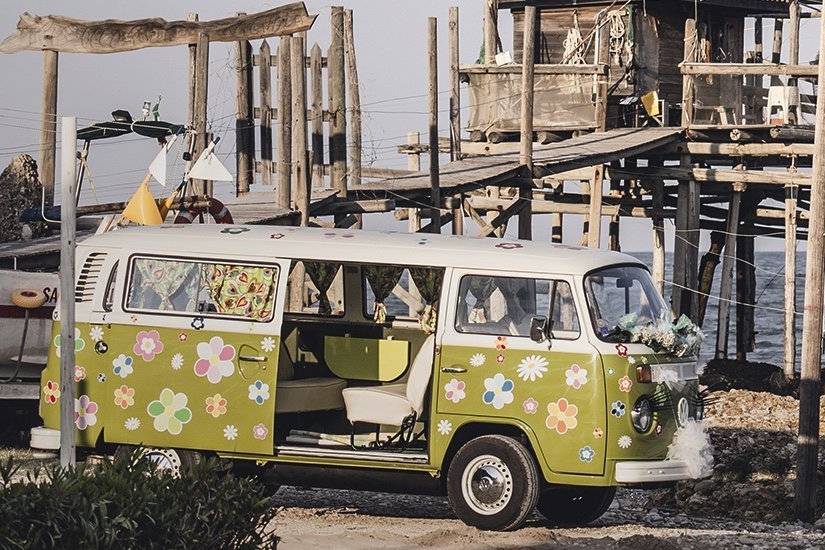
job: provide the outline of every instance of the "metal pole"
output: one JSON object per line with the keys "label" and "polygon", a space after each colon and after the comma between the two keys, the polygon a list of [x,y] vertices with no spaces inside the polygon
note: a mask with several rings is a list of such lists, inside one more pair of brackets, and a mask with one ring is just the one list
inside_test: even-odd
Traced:
{"label": "metal pole", "polygon": [[74,303],[76,208],[75,200],[76,172],[76,148],[77,130],[75,117],[61,117],[61,225],[60,288],[61,351],[60,364],[60,467],[70,467],[75,464],[74,421],[74,390],[75,344],[74,334],[75,322],[75,307]]}

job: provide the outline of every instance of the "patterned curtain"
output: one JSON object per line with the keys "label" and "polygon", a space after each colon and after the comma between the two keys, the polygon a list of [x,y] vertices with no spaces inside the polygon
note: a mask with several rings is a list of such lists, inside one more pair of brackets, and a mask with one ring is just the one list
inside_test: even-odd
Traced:
{"label": "patterned curtain", "polygon": [[341,267],[339,264],[324,262],[304,262],[305,271],[319,291],[319,315],[326,316],[331,316],[332,310],[327,293]]}
{"label": "patterned curtain", "polygon": [[485,307],[490,297],[497,287],[495,280],[491,277],[474,276],[469,279],[469,286],[468,290],[476,300],[472,310],[469,314],[467,321],[470,323],[487,323],[487,316]]}
{"label": "patterned curtain", "polygon": [[420,294],[425,304],[419,318],[419,324],[426,333],[430,334],[435,332],[437,321],[437,304],[441,294],[442,278],[443,272],[440,270],[417,267],[410,267],[410,275]]}
{"label": "patterned curtain", "polygon": [[177,311],[194,311],[195,302],[197,297],[197,277],[193,276],[197,273],[198,264],[187,262],[143,258],[135,260],[135,266],[141,277],[140,289],[136,289],[136,302],[135,306],[142,309],[151,307],[147,302],[151,295],[147,290],[153,292],[161,299],[157,309],[163,311],[177,310],[173,301],[173,295],[183,288],[186,301],[185,308]]}
{"label": "patterned curtain", "polygon": [[364,266],[361,271],[369,284],[375,296],[374,319],[377,323],[382,323],[386,322],[387,311],[384,303],[398,283],[403,272],[403,268],[394,266]]}
{"label": "patterned curtain", "polygon": [[208,287],[210,295],[218,313],[230,315],[235,315],[260,320],[266,320],[271,316],[273,304],[275,270],[271,268],[216,264],[203,266],[203,272],[204,284]]}

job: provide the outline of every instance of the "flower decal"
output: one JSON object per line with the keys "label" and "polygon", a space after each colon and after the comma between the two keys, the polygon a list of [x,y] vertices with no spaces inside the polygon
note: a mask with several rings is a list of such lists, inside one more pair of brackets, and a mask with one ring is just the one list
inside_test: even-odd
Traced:
{"label": "flower decal", "polygon": [[261,340],[260,345],[262,350],[267,353],[271,353],[275,348],[275,340],[271,337],[267,336]]}
{"label": "flower decal", "polygon": [[269,385],[257,379],[254,383],[248,386],[248,398],[261,406],[270,397],[269,390]]}
{"label": "flower decal", "polygon": [[136,417],[131,417],[126,419],[124,423],[124,428],[128,431],[134,431],[140,428],[142,422]]}
{"label": "flower decal", "polygon": [[611,405],[611,414],[616,417],[621,418],[626,413],[626,408],[625,404],[621,401],[614,401]]}
{"label": "flower decal", "polygon": [[240,227],[229,227],[224,229],[219,232],[223,234],[236,235],[241,234],[250,231],[250,228]]}
{"label": "flower decal", "polygon": [[517,368],[517,373],[520,378],[525,381],[534,381],[539,378],[542,378],[544,373],[548,370],[547,366],[549,362],[544,357],[537,355],[531,355],[521,360]]}
{"label": "flower decal", "polygon": [[113,373],[121,378],[125,378],[133,372],[133,358],[124,354],[120,354],[112,361]]}
{"label": "flower decal", "polygon": [[510,250],[523,248],[523,245],[519,243],[509,242],[501,242],[503,243],[495,244],[496,248],[498,248],[506,250]]}
{"label": "flower decal", "polygon": [[87,375],[86,370],[84,367],[76,365],[74,371],[73,377],[75,382],[79,382],[85,379]]}
{"label": "flower decal", "polygon": [[42,390],[44,397],[45,402],[48,404],[56,404],[61,394],[61,392],[59,388],[59,384],[49,379],[44,386]]}
{"label": "flower decal", "polygon": [[188,336],[185,332],[181,332],[178,336],[180,342],[186,342],[188,338]]}
{"label": "flower decal", "polygon": [[465,398],[465,382],[453,378],[444,386],[446,399],[456,403],[460,402],[461,400]]}
{"label": "flower decal", "polygon": [[536,413],[538,409],[538,402],[534,398],[530,397],[522,403],[524,413],[532,415]]}
{"label": "flower decal", "polygon": [[632,444],[632,439],[630,436],[626,435],[621,435],[623,436],[619,437],[617,443],[620,448],[624,449],[628,449]]}
{"label": "flower decal", "polygon": [[160,339],[159,333],[155,330],[149,331],[141,331],[136,334],[136,341],[132,350],[134,354],[142,357],[144,361],[149,362],[153,360],[156,355],[163,352],[164,346]]}
{"label": "flower decal", "polygon": [[452,424],[450,420],[443,419],[438,422],[437,431],[442,435],[448,435],[452,430]]}
{"label": "flower decal", "polygon": [[603,437],[604,433],[602,429],[598,427],[595,427],[593,431],[593,437],[597,439],[601,439]]}
{"label": "flower decal", "polygon": [[627,360],[630,365],[634,365],[636,364],[636,360],[633,356],[629,355],[627,356]]}
{"label": "flower decal", "polygon": [[191,327],[196,330],[201,330],[203,329],[205,325],[204,318],[200,316],[195,316],[192,320],[190,324]]}
{"label": "flower decal", "polygon": [[630,392],[633,384],[630,378],[625,374],[618,382],[619,390],[626,393]]}
{"label": "flower decal", "polygon": [[115,405],[125,410],[126,409],[134,404],[135,389],[122,384],[120,387],[114,390],[114,401]]}
{"label": "flower decal", "polygon": [[159,432],[167,432],[172,435],[176,435],[180,434],[184,425],[191,421],[192,417],[192,411],[187,407],[188,399],[184,393],[175,393],[171,388],[164,388],[160,394],[159,399],[151,401],[147,407],[147,413],[154,419],[153,424],[155,430]]}
{"label": "flower decal", "polygon": [[233,441],[237,438],[238,434],[237,428],[233,425],[227,425],[223,430],[223,437],[229,441]]}
{"label": "flower decal", "polygon": [[254,439],[262,440],[266,439],[267,435],[268,435],[269,431],[266,425],[262,423],[260,423],[253,426],[252,431]]}
{"label": "flower decal", "polygon": [[106,381],[106,377],[105,373],[99,373],[97,377],[97,379],[99,383],[103,383]]}
{"label": "flower decal", "polygon": [[578,408],[576,405],[568,403],[567,399],[561,398],[556,402],[552,402],[547,405],[547,409],[548,415],[546,419],[546,427],[551,430],[555,430],[558,434],[562,435],[573,429],[577,426],[577,420]]}
{"label": "flower decal", "polygon": [[194,371],[197,376],[201,377],[206,376],[209,382],[215,384],[219,383],[223,377],[231,376],[234,372],[235,368],[234,364],[232,360],[235,356],[235,348],[230,345],[225,345],[223,339],[218,336],[214,336],[207,342],[198,343],[196,350],[199,358],[194,365]]}
{"label": "flower decal", "polygon": [[81,395],[79,399],[75,399],[74,409],[75,413],[75,418],[74,423],[78,430],[84,430],[90,426],[94,426],[97,422],[98,405],[90,399],[88,395]]}
{"label": "flower decal", "polygon": [[172,356],[170,363],[172,370],[180,370],[182,367],[184,362],[184,358],[181,353],[177,353]]}
{"label": "flower decal", "polygon": [[615,369],[612,368],[608,368],[607,370],[607,374],[612,376],[613,375],[615,374]]}
{"label": "flower decal", "polygon": [[215,418],[219,417],[227,412],[228,400],[219,394],[216,394],[205,399],[205,412]]}
{"label": "flower decal", "polygon": [[503,353],[499,353],[496,358],[496,361],[498,364],[502,364],[504,362],[505,358],[504,354]]}
{"label": "flower decal", "polygon": [[484,383],[485,391],[482,396],[482,400],[484,404],[491,405],[496,409],[501,409],[506,405],[512,403],[514,397],[512,392],[514,388],[514,384],[512,380],[507,378],[501,373],[497,373],[494,377],[485,379]]}
{"label": "flower decal", "polygon": [[496,339],[495,344],[495,348],[500,351],[503,351],[507,349],[507,338],[504,336],[498,336]]}
{"label": "flower decal", "polygon": [[580,461],[586,463],[591,463],[595,455],[595,451],[592,447],[588,445],[583,447],[579,449],[578,454]]}
{"label": "flower decal", "polygon": [[108,344],[105,343],[107,342],[102,341],[98,341],[97,343],[96,341],[94,348],[96,352],[97,353],[101,355],[107,353],[108,349]]}
{"label": "flower decal", "polygon": [[571,387],[577,390],[587,383],[588,379],[588,371],[582,368],[577,364],[573,364],[570,368],[565,371],[566,384]]}
{"label": "flower decal", "polygon": [[90,339],[95,342],[98,342],[102,340],[104,336],[104,331],[102,327],[97,325],[91,327],[89,334]]}
{"label": "flower decal", "polygon": [[285,235],[282,233],[274,233],[270,235],[270,238],[273,239],[277,240],[282,239]]}
{"label": "flower decal", "polygon": [[469,358],[469,364],[473,367],[480,367],[484,365],[486,361],[486,356],[481,353],[476,353]]}
{"label": "flower decal", "polygon": [[628,350],[627,346],[621,343],[617,344],[616,344],[615,348],[617,352],[617,354],[621,357],[627,357],[628,351]]}
{"label": "flower decal", "polygon": [[[74,332],[74,345],[75,353],[82,351],[85,347],[85,342],[81,336],[81,332],[79,328],[75,327]],[[61,357],[61,334],[58,333],[53,339],[53,343],[56,349],[55,351],[57,358]]]}

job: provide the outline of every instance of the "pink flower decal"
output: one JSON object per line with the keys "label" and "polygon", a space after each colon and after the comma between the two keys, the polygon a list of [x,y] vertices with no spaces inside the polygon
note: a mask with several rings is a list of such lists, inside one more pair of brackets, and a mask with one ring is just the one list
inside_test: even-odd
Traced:
{"label": "pink flower decal", "polygon": [[523,402],[523,411],[527,414],[531,415],[536,413],[538,409],[538,402],[533,398],[531,397]]}
{"label": "pink flower decal", "polygon": [[85,430],[87,427],[96,425],[97,419],[96,414],[98,410],[98,405],[93,401],[91,401],[88,395],[81,395],[79,399],[75,399],[75,418],[74,422],[78,430]]}
{"label": "pink flower decal", "polygon": [[74,380],[75,382],[79,382],[85,379],[87,375],[85,368],[81,366],[76,365],[74,371]]}
{"label": "pink flower decal", "polygon": [[618,383],[620,391],[628,393],[630,392],[633,384],[630,378],[626,375],[620,379]]}
{"label": "pink flower decal", "polygon": [[502,354],[498,354],[496,358],[496,362],[499,364],[503,363],[505,359],[504,355]]}
{"label": "pink flower decal", "polygon": [[160,354],[163,350],[164,346],[160,339],[159,333],[155,330],[149,331],[140,331],[136,336],[136,342],[133,347],[133,353],[142,357],[144,361],[149,362],[153,360],[156,355]]}
{"label": "pink flower decal", "polygon": [[188,337],[186,333],[182,332],[178,334],[178,337],[180,342],[186,342]]}
{"label": "pink flower decal", "polygon": [[267,435],[268,435],[269,431],[266,425],[261,423],[255,425],[252,429],[253,436],[255,439],[262,440],[266,439]]}
{"label": "pink flower decal", "polygon": [[626,345],[619,343],[621,344],[616,344],[615,348],[617,352],[617,354],[621,357],[627,357],[628,351],[628,349]]}
{"label": "pink flower decal", "polygon": [[551,430],[555,430],[558,434],[562,435],[573,429],[577,426],[577,418],[578,409],[576,405],[568,403],[567,399],[561,398],[556,402],[552,402],[547,405],[548,416],[546,418],[546,427]]}
{"label": "pink flower decal", "polygon": [[457,403],[465,398],[465,382],[453,378],[444,386],[446,399],[452,401],[453,403]]}
{"label": "pink flower decal", "polygon": [[207,342],[202,342],[197,344],[196,350],[199,358],[194,365],[194,371],[197,376],[201,377],[206,376],[209,382],[215,384],[219,383],[223,377],[231,376],[234,372],[235,368],[234,364],[232,360],[235,356],[235,348],[230,345],[225,345],[223,339],[218,336],[214,336]]}

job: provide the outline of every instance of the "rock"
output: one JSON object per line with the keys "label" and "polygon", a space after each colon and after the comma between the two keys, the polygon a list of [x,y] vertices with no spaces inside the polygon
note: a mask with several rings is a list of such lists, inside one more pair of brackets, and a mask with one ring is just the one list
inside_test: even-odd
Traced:
{"label": "rock", "polygon": [[25,236],[29,238],[42,236],[47,234],[48,229],[45,223],[31,223],[24,233],[24,224],[20,220],[20,215],[25,209],[40,205],[42,187],[39,180],[37,163],[31,156],[23,154],[13,160],[0,175],[0,242],[6,242],[19,240]]}
{"label": "rock", "polygon": [[717,487],[717,483],[712,479],[705,479],[695,484],[694,489],[697,493],[704,495],[709,495]]}

